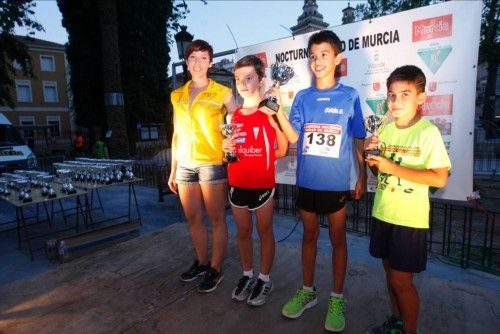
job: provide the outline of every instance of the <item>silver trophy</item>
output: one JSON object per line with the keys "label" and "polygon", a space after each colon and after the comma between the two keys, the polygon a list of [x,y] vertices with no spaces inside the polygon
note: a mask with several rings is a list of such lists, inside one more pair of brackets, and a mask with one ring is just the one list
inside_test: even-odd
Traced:
{"label": "silver trophy", "polygon": [[[234,124],[228,123],[230,124],[221,124],[220,128],[223,135],[226,139],[232,140],[235,133],[236,125]],[[229,163],[240,161],[239,160],[235,151],[230,151],[232,152],[226,152],[225,156],[224,157],[224,162]]]}
{"label": "silver trophy", "polygon": [[[285,84],[294,76],[294,72],[293,68],[288,65],[284,63],[275,63],[271,65],[271,78],[273,81],[272,87],[278,87]],[[277,102],[277,97],[271,96],[259,102],[259,110],[269,115],[273,115],[277,113],[279,109],[279,105]]]}
{"label": "silver trophy", "polygon": [[[374,136],[378,136],[378,134],[382,131],[383,127],[387,124],[387,116],[372,114],[364,119],[364,123],[366,131],[370,133]],[[364,156],[373,155],[380,155],[381,149],[378,147],[376,148],[364,150]]]}

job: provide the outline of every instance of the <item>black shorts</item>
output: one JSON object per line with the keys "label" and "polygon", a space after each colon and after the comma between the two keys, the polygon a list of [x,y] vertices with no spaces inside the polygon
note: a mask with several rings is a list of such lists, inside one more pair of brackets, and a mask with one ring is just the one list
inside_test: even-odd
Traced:
{"label": "black shorts", "polygon": [[370,242],[370,254],[375,257],[389,260],[389,267],[399,271],[415,273],[421,272],[426,269],[427,257],[427,239],[428,229],[422,228],[414,228],[392,224],[373,218]]}
{"label": "black shorts", "polygon": [[308,189],[309,188],[298,187],[298,194],[296,203],[298,208],[310,212],[315,212],[319,214],[328,214],[336,212],[342,209],[345,205],[350,196],[350,191],[323,191]]}
{"label": "black shorts", "polygon": [[254,189],[240,188],[231,186],[229,190],[228,197],[230,204],[238,208],[248,208],[248,210],[255,210],[265,205],[268,201],[273,199],[275,188]]}

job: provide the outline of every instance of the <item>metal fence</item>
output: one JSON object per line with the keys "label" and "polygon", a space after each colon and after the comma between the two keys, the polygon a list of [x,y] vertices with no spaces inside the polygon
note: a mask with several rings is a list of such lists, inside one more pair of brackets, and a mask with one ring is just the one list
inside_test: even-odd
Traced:
{"label": "metal fence", "polygon": [[[500,275],[500,225],[498,209],[488,211],[473,203],[432,199],[431,204],[429,238],[429,251],[443,261],[466,268],[474,268]],[[158,189],[158,200],[163,202],[163,196],[170,193],[168,189],[167,182],[170,171],[170,167],[166,162],[136,161],[134,165],[134,173],[142,180],[137,184]],[[371,210],[373,205],[374,193],[368,193],[364,198],[358,201],[349,201],[347,207],[347,216],[346,227],[347,231],[363,235],[369,235],[371,227]],[[276,188],[275,199],[275,213],[289,215],[297,217],[299,213],[295,205],[297,191],[294,185],[279,184]],[[40,169],[52,172],[52,163],[64,161],[63,155],[39,159]],[[323,227],[327,227],[325,217],[321,216],[320,221]]]}
{"label": "metal fence", "polygon": [[[487,211],[471,203],[436,199],[432,199],[431,203],[429,236],[428,241],[429,251],[443,261],[466,268],[474,268],[500,275],[500,239],[499,212]],[[347,212],[346,231],[363,235],[369,235],[371,227],[371,210],[373,205],[374,193],[368,193],[360,201],[348,201]],[[287,215],[298,216],[298,209],[294,206],[297,193],[295,186],[279,184],[276,191],[275,212]],[[326,217],[320,216],[320,222],[323,227],[327,227]]]}

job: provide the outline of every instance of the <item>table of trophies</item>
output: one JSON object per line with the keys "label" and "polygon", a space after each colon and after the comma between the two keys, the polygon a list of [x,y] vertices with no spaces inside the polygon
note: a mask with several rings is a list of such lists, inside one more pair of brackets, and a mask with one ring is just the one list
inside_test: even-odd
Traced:
{"label": "table of trophies", "polygon": [[[130,222],[133,198],[136,210],[137,220],[141,221],[140,213],[135,192],[134,183],[141,180],[134,177],[132,169],[133,160],[90,159],[86,158],[78,158],[77,160],[53,164],[55,175],[45,172],[29,170],[17,170],[12,173],[2,173],[0,180],[0,198],[13,205],[16,210],[16,225],[19,249],[22,241],[26,241],[31,259],[34,259],[32,243],[32,239],[45,237],[66,231],[73,228],[53,230],[54,213],[61,212],[64,219],[64,225],[68,226],[67,217],[74,215],[75,219],[74,229],[78,234],[80,227],[80,218],[87,229],[94,224],[100,224],[126,217]],[[104,212],[98,189],[124,183],[128,185],[128,214],[107,219],[96,223],[92,217],[93,205],[93,194],[96,193],[99,201],[100,209]],[[51,231],[37,236],[30,235],[29,226],[34,224],[27,224],[29,219],[36,219],[36,224],[41,223],[39,206],[42,206],[45,213],[45,219]],[[75,208],[65,208],[62,201],[69,198],[75,198]],[[26,217],[24,209],[28,206],[36,206],[36,212],[34,216]],[[61,210],[54,211],[54,205],[57,201]],[[49,204],[51,208],[49,215]]]}

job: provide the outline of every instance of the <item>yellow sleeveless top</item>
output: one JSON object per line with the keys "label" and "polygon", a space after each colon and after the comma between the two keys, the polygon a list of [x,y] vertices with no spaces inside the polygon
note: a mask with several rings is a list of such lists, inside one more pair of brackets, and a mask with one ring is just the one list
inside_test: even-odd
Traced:
{"label": "yellow sleeveless top", "polygon": [[196,163],[221,164],[223,159],[222,142],[223,138],[220,127],[224,120],[225,115],[227,111],[224,105],[224,100],[230,89],[210,79],[206,89],[197,95],[189,107],[189,86],[191,80],[171,93],[171,101],[174,109],[175,117],[175,131],[177,135],[176,148],[176,158],[178,162],[191,163]]}

